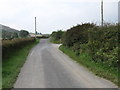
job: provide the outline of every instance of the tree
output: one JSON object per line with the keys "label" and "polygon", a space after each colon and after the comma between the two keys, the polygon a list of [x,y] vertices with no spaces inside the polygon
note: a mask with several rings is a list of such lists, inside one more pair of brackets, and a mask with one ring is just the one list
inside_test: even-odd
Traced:
{"label": "tree", "polygon": [[18,33],[14,32],[13,34],[13,38],[18,38],[18,36],[19,38]]}
{"label": "tree", "polygon": [[61,39],[64,32],[60,30],[56,32],[52,32],[51,36],[54,41],[60,41],[61,43]]}
{"label": "tree", "polygon": [[29,34],[29,32],[25,30],[21,30],[19,33],[20,37],[27,37]]}

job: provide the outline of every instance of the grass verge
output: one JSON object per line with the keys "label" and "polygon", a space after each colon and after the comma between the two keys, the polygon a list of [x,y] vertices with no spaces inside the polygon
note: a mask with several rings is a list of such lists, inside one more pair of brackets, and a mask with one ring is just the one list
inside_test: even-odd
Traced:
{"label": "grass verge", "polygon": [[109,67],[109,66],[102,63],[97,63],[93,62],[90,56],[86,53],[81,54],[80,56],[76,56],[76,54],[70,49],[62,45],[61,45],[59,49],[64,53],[68,55],[69,57],[76,61],[80,64],[86,67],[96,75],[109,80],[116,84],[116,85],[120,87],[120,85],[117,83],[119,83],[118,78],[118,72],[119,74],[120,76],[120,71],[119,73],[117,68]]}
{"label": "grass verge", "polygon": [[51,43],[57,44],[61,44],[61,42],[59,41],[54,40],[50,40]]}
{"label": "grass verge", "polygon": [[2,65],[2,89],[12,88],[14,83],[15,82],[17,77],[19,73],[21,68],[26,60],[27,57],[31,49],[32,48],[37,44],[39,43],[39,40],[36,40],[34,43],[27,45],[23,48],[15,52],[11,52],[12,54],[13,55],[6,60],[3,60]]}

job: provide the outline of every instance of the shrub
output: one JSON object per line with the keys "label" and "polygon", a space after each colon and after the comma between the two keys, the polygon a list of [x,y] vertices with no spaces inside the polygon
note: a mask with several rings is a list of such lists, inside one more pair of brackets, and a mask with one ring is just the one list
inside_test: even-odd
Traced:
{"label": "shrub", "polygon": [[51,40],[52,42],[61,43],[62,36],[64,32],[60,30],[56,32],[52,32],[51,36]]}
{"label": "shrub", "polygon": [[63,37],[63,44],[68,47],[70,47],[74,46],[75,43],[80,43],[81,44],[89,42],[88,41],[88,29],[93,27],[96,25],[92,24],[86,23],[84,24],[75,26],[67,30]]}
{"label": "shrub", "polygon": [[118,24],[114,25],[108,24],[110,25],[105,25],[104,27],[96,26],[97,25],[87,23],[87,24],[78,25],[73,27],[69,29],[63,34],[62,39],[63,45],[69,47],[67,48],[71,48],[76,54],[76,55],[80,55],[82,53],[87,53],[91,56],[93,61],[97,63],[100,62],[109,66],[116,67],[118,67],[119,62],[118,59],[118,35],[120,35],[120,33],[118,33]]}
{"label": "shrub", "polygon": [[19,33],[20,37],[23,37],[21,38],[26,37],[29,35],[29,32],[25,30],[21,30]]}
{"label": "shrub", "polygon": [[94,61],[98,62],[102,62],[108,64],[106,65],[117,67],[118,63],[118,26],[116,25],[109,25],[111,26],[97,27],[93,28],[89,30],[89,41],[87,45],[88,45],[88,48],[90,52],[88,52],[92,57]]}

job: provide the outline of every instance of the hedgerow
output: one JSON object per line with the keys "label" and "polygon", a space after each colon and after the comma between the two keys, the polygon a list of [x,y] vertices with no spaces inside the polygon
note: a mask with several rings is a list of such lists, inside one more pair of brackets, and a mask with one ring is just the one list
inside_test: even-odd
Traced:
{"label": "hedgerow", "polygon": [[16,52],[25,46],[30,44],[34,42],[35,42],[35,38],[17,38],[19,39],[6,40],[2,40],[2,60],[6,59],[4,58],[9,58],[11,56],[12,52]]}
{"label": "hedgerow", "polygon": [[50,38],[51,42],[56,43],[61,43],[62,36],[64,32],[60,30],[56,32],[52,32],[52,33]]}
{"label": "hedgerow", "polygon": [[[111,24],[103,26],[103,27],[95,25],[95,24],[86,23],[84,24],[75,26],[69,29],[61,35],[63,37],[59,38],[59,40],[61,39],[64,46],[65,46],[73,50],[76,54],[77,55],[79,55],[83,53],[88,53],[91,57],[93,61],[97,63],[102,62],[104,64],[108,65],[108,67],[113,67],[117,68],[119,63],[118,56],[118,33],[119,35],[118,30],[118,26],[117,24],[113,25]],[[53,33],[56,34],[58,37],[59,35],[59,33],[57,32]],[[52,38],[55,38],[55,35],[52,34]]]}

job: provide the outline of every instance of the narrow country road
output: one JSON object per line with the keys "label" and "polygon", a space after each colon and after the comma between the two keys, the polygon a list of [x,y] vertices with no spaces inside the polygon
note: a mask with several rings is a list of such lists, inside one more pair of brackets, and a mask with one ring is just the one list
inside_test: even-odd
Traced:
{"label": "narrow country road", "polygon": [[115,88],[116,86],[112,83],[111,82],[104,79],[98,77],[94,75],[85,68],[69,58],[68,56],[63,53],[58,49],[59,45],[55,44],[51,44],[48,39],[42,39],[39,44],[32,49],[23,67],[22,68],[20,73],[14,85],[14,88]]}

